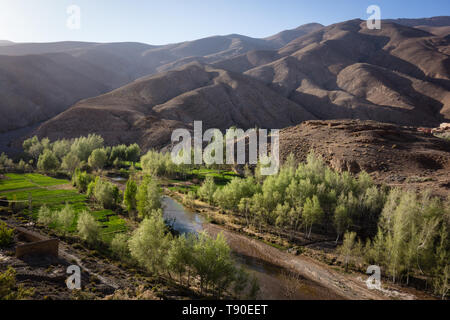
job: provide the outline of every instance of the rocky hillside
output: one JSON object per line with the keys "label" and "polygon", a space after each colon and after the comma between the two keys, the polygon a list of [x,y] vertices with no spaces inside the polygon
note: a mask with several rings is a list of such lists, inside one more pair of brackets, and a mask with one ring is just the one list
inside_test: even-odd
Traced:
{"label": "rocky hillside", "polygon": [[139,43],[96,43],[74,42],[38,43],[14,43],[7,41],[0,41],[0,96],[5,97],[0,103],[0,133],[28,126],[48,119],[64,111],[76,102],[86,98],[97,96],[127,84],[141,77],[167,71],[197,61],[212,63],[257,50],[277,50],[289,42],[291,38],[303,35],[321,28],[320,24],[311,24],[264,39],[257,39],[239,35],[218,36],[187,42],[162,46],[155,46]]}
{"label": "rocky hillside", "polygon": [[[390,22],[384,22],[381,30],[368,30],[364,21],[352,20],[313,31],[295,39],[279,50],[257,50],[213,63],[207,63],[207,55],[200,59],[185,59],[179,64],[190,63],[172,71],[141,79],[108,94],[80,102],[66,112],[42,125],[37,132],[39,136],[48,136],[52,138],[69,137],[96,132],[108,137],[118,136],[107,142],[113,143],[120,139],[130,143],[131,132],[150,132],[149,125],[142,126],[142,119],[151,116],[154,121],[176,121],[190,127],[193,120],[203,120],[207,127],[227,128],[233,125],[243,127],[281,128],[313,119],[359,119],[413,126],[435,126],[450,119],[450,38],[436,36],[426,31]],[[144,146],[162,145],[163,141],[149,141],[138,138]],[[110,131],[116,124],[121,123],[120,128],[115,134]],[[170,136],[169,128],[158,126],[159,130],[166,130],[165,136]],[[275,37],[290,39],[291,33]],[[110,119],[103,126],[100,119]],[[191,54],[207,54],[207,51],[197,52]]]}
{"label": "rocky hillside", "polygon": [[283,162],[292,153],[298,161],[305,160],[311,150],[320,155],[334,168],[340,171],[349,171],[353,173],[358,173],[364,170],[369,173],[379,182],[387,183],[392,186],[413,187],[423,190],[429,188],[443,196],[447,196],[450,191],[450,142],[419,132],[415,128],[405,127],[371,121],[347,120],[333,120],[331,121],[308,121],[298,126],[287,128],[281,131],[280,138],[280,156]]}
{"label": "rocky hillside", "polygon": [[212,127],[226,129],[234,125],[243,128],[261,127],[276,128],[284,128],[307,120],[316,119],[304,107],[285,98],[251,77],[196,63],[192,63],[180,69],[141,79],[121,88],[104,95],[82,101],[63,113],[42,125],[37,132],[39,136],[46,136],[52,139],[77,137],[89,133],[100,133],[110,144],[139,142],[144,149],[159,147],[169,143],[172,131],[176,128],[189,127],[194,120],[203,120],[204,129]]}
{"label": "rocky hillside", "polygon": [[383,22],[381,30],[368,30],[364,21],[353,20],[327,27],[292,41],[277,53],[282,57],[270,63],[247,70],[246,74],[261,81],[286,98],[306,106],[307,110],[320,119],[337,119],[354,118],[396,123],[403,125],[416,125],[433,126],[450,118],[450,60],[449,56],[450,38],[437,36],[422,30],[393,23]]}

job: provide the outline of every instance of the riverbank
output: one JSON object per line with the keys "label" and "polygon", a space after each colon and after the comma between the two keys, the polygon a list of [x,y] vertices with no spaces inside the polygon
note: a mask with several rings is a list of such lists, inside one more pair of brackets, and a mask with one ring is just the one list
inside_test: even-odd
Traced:
{"label": "riverbank", "polygon": [[[222,232],[226,238],[232,250],[241,256],[262,261],[270,264],[274,267],[286,270],[291,277],[304,280],[305,285],[313,289],[306,298],[319,299],[378,300],[395,299],[408,300],[433,298],[424,293],[411,288],[404,288],[387,283],[383,283],[383,290],[369,290],[365,281],[369,276],[354,272],[345,273],[343,268],[329,265],[305,255],[296,255],[289,253],[282,248],[272,244],[270,245],[247,234],[241,226],[237,225],[235,220],[214,211],[205,204],[199,201],[195,201],[202,209],[191,208],[203,215],[207,221],[211,221],[216,223],[206,222],[203,227],[212,237]],[[166,190],[165,192],[182,203],[184,194]]]}

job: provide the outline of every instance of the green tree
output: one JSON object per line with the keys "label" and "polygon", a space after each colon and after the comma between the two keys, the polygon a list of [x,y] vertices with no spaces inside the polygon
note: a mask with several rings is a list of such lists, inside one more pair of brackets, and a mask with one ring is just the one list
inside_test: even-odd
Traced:
{"label": "green tree", "polygon": [[302,214],[303,222],[305,226],[305,228],[309,228],[309,231],[307,233],[307,237],[310,238],[311,236],[312,229],[314,224],[319,223],[323,220],[324,213],[320,205],[320,203],[318,198],[315,194],[312,199],[310,198],[306,199],[305,205],[304,205]]}
{"label": "green tree", "polygon": [[71,151],[75,153],[78,157],[80,161],[88,161],[89,157],[94,150],[99,149],[103,147],[104,141],[102,137],[95,134],[91,134],[87,137],[81,137],[74,140],[71,147]]}
{"label": "green tree", "polygon": [[50,209],[45,205],[43,205],[39,210],[37,219],[38,223],[42,224],[46,226],[50,226],[52,224],[56,222],[56,214]]}
{"label": "green tree", "polygon": [[159,274],[166,269],[167,254],[170,247],[171,241],[170,233],[167,232],[167,228],[161,213],[155,213],[144,219],[143,221],[133,234],[129,242],[130,251],[133,258],[137,261],[150,272],[154,274]]}
{"label": "green tree", "polygon": [[214,193],[216,192],[217,188],[217,187],[212,176],[207,176],[204,182],[197,192],[200,198],[210,204],[212,204],[214,199]]}
{"label": "green tree", "polygon": [[71,142],[68,140],[62,139],[64,140],[59,140],[55,141],[52,145],[52,149],[54,153],[58,159],[62,160],[66,155],[70,153],[71,147]]}
{"label": "green tree", "polygon": [[72,207],[68,204],[66,204],[66,205],[57,215],[57,222],[58,226],[64,233],[69,232],[71,227],[72,227],[75,217],[75,212]]}
{"label": "green tree", "polygon": [[337,234],[336,244],[339,240],[340,236],[345,233],[352,222],[349,210],[348,209],[345,205],[341,204],[336,207],[334,215],[334,224]]}
{"label": "green tree", "polygon": [[38,169],[45,172],[53,172],[57,170],[59,168],[60,164],[58,159],[54,154],[52,151],[47,149],[47,150],[43,151],[45,152],[39,156],[38,165]]}
{"label": "green tree", "polygon": [[219,234],[216,239],[213,239],[205,233],[201,233],[198,238],[198,240],[194,245],[194,257],[193,266],[200,279],[200,288],[202,293],[210,288],[214,290],[219,297],[220,297],[224,289],[226,289],[233,282],[236,271],[233,261],[231,257],[231,252],[223,234]]}
{"label": "green tree", "polygon": [[96,202],[106,209],[114,209],[119,201],[120,196],[120,192],[117,186],[107,181],[103,180],[97,176],[95,182],[88,187],[88,196],[93,196]]}
{"label": "green tree", "polygon": [[137,202],[136,198],[138,189],[136,183],[133,178],[131,178],[127,181],[126,188],[124,194],[124,205],[125,205],[128,212],[130,213],[135,211],[137,207]]}
{"label": "green tree", "polygon": [[137,208],[139,215],[139,217],[144,218],[149,217],[154,210],[160,209],[162,205],[161,202],[161,193],[160,188],[158,184],[155,180],[148,176],[146,176],[141,184],[138,189],[137,198],[136,196],[137,202]]}
{"label": "green tree", "polygon": [[111,250],[115,256],[121,260],[127,261],[130,257],[130,252],[128,243],[130,238],[127,234],[123,233],[120,233],[115,236],[111,242]]}
{"label": "green tree", "polygon": [[139,161],[141,153],[141,149],[138,144],[133,144],[129,146],[128,146],[126,150],[126,160],[131,162],[134,163]]}
{"label": "green tree", "polygon": [[[179,275],[179,281],[181,285],[183,282],[182,277],[190,268],[192,264],[193,258],[193,251],[194,241],[192,236],[181,235],[180,237],[176,238],[172,241],[168,252],[167,263],[169,269]],[[189,284],[189,277],[188,275],[188,286]]]}
{"label": "green tree", "polygon": [[94,149],[90,156],[89,155],[88,164],[95,170],[99,170],[103,169],[106,164],[107,160],[107,155],[105,150],[103,149]]}
{"label": "green tree", "polygon": [[348,266],[351,258],[353,254],[353,251],[356,245],[356,233],[354,232],[349,232],[351,233],[347,233],[344,235],[343,246],[339,247],[338,251],[342,258],[343,259],[346,271],[348,271]]}
{"label": "green tree", "polygon": [[100,232],[101,228],[99,224],[96,220],[90,213],[86,211],[82,211],[79,215],[77,225],[77,231],[79,236],[90,245],[96,245],[100,240]]}
{"label": "green tree", "polygon": [[78,157],[75,153],[71,152],[67,153],[62,159],[61,169],[62,167],[62,169],[67,171],[69,174],[73,175],[75,171],[80,165],[80,161]]}

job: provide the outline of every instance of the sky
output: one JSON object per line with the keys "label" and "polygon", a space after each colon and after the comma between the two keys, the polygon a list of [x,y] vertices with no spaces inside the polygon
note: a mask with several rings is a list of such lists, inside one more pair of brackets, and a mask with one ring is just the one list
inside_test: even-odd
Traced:
{"label": "sky", "polygon": [[[366,12],[369,5],[378,5],[381,9],[382,19],[401,18],[418,18],[435,16],[450,15],[450,0],[444,0],[266,0],[0,0],[0,39],[21,42],[89,41],[94,42],[140,42],[157,45],[197,39],[215,35],[223,35],[236,33],[258,38],[270,36],[283,30],[295,28],[306,23],[316,22],[327,25],[356,18],[366,19],[370,16]],[[79,20],[76,10],[68,12],[68,8],[74,4],[80,9]]]}

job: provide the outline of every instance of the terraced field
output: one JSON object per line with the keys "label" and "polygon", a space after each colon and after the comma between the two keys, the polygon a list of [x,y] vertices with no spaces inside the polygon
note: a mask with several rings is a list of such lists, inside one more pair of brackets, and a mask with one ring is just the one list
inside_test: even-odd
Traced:
{"label": "terraced field", "polygon": [[[111,240],[115,233],[126,230],[125,221],[114,212],[110,210],[90,210],[87,197],[83,194],[80,194],[75,190],[71,188],[70,181],[67,180],[57,179],[38,174],[7,174],[0,179],[0,198],[5,198],[9,201],[16,201],[23,205],[25,214],[30,214],[28,207],[30,196],[32,201],[32,210],[31,214],[35,218],[40,207],[45,204],[52,210],[60,210],[67,204],[71,205],[77,214],[84,210],[89,210],[93,214],[103,227],[103,239],[107,241]],[[76,231],[76,218],[71,231]],[[7,206],[3,201],[0,205]]]}

